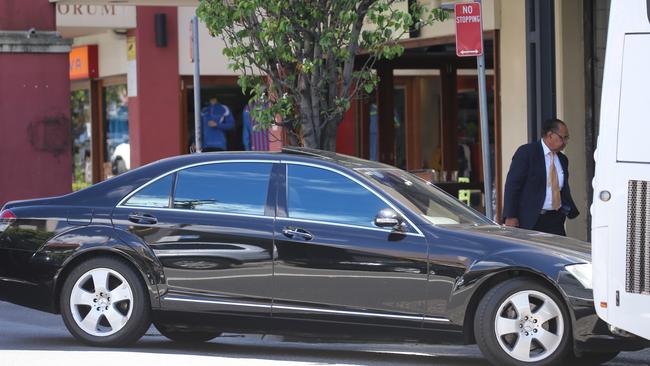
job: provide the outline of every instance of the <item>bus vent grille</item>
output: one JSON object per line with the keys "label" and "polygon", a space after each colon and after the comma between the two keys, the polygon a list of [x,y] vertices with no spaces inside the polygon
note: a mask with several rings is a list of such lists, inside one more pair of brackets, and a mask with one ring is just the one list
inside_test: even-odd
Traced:
{"label": "bus vent grille", "polygon": [[646,181],[639,181],[635,180],[628,183],[628,194],[626,256],[626,291],[630,293],[646,294],[650,294],[650,186],[650,182]]}

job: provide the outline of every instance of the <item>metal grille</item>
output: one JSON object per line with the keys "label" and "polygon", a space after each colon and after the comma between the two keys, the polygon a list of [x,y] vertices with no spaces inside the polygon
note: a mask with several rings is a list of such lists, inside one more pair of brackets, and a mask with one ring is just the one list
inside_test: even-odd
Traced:
{"label": "metal grille", "polygon": [[629,181],[628,186],[628,200],[626,263],[626,291],[630,293],[650,294],[650,197],[649,193],[650,186],[650,182],[646,181]]}

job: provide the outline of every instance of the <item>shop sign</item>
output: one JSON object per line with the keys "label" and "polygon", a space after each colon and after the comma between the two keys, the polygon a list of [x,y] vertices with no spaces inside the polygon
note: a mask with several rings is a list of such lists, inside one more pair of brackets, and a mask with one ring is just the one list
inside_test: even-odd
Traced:
{"label": "shop sign", "polygon": [[98,50],[97,45],[86,45],[88,46],[75,47],[70,51],[69,58],[69,76],[71,80],[96,78],[99,76],[98,69]]}
{"label": "shop sign", "polygon": [[116,16],[116,5],[93,5],[71,4],[57,4],[56,10],[58,14],[63,15],[96,15],[98,14],[104,16],[108,15],[111,16]]}
{"label": "shop sign", "polygon": [[480,3],[475,2],[473,3],[455,3],[456,42],[456,52],[459,57],[479,56],[483,54],[482,21]]}
{"label": "shop sign", "polygon": [[136,27],[136,6],[122,6],[111,4],[94,5],[58,3],[56,6],[56,27],[108,28],[121,29],[128,29]]}

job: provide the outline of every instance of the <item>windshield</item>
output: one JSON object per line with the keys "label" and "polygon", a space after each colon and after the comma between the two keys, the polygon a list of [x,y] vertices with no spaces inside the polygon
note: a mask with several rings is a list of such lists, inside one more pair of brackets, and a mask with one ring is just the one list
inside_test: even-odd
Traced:
{"label": "windshield", "polygon": [[494,224],[484,216],[466,206],[427,182],[416,176],[402,170],[385,168],[365,168],[357,170],[377,183],[387,192],[435,225],[454,225],[458,224],[489,225]]}

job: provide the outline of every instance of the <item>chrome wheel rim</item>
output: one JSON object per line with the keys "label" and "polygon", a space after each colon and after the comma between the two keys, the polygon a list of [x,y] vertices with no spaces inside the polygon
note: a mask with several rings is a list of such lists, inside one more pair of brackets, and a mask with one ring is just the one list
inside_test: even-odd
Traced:
{"label": "chrome wheel rim", "polygon": [[134,298],[132,289],[124,277],[116,271],[106,268],[96,268],[85,273],[74,284],[70,297],[70,310],[77,325],[86,333],[93,336],[104,337],[109,336],[119,331],[126,325],[132,314]]}
{"label": "chrome wheel rim", "polygon": [[548,357],[558,349],[565,331],[562,313],[557,303],[547,295],[539,291],[525,290],[516,293],[507,298],[499,307],[494,322],[495,335],[500,346],[508,355],[522,362],[534,362],[542,360]]}

